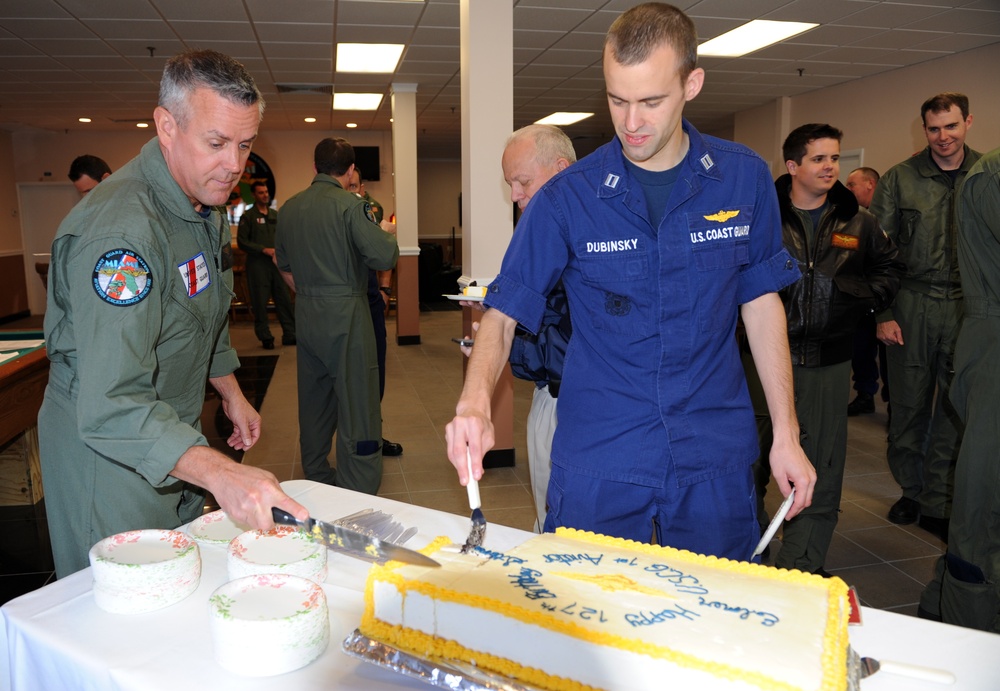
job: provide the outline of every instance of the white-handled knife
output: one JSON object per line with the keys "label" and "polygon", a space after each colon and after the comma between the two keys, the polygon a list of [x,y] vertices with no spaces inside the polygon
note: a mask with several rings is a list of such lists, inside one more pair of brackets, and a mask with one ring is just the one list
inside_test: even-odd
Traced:
{"label": "white-handled knife", "polygon": [[752,557],[762,554],[765,549],[772,539],[786,516],[794,500],[795,490],[793,486],[791,491],[780,506],[754,551]]}

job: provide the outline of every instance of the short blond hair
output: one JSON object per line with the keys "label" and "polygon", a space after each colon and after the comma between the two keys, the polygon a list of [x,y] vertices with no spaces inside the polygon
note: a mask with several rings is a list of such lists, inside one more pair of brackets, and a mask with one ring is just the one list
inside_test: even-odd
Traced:
{"label": "short blond hair", "polygon": [[665,44],[671,46],[676,52],[679,62],[678,70],[682,84],[697,66],[697,33],[693,22],[681,9],[665,3],[649,2],[631,8],[618,17],[608,30],[605,41],[605,50],[619,65],[633,65],[646,61],[654,50]]}

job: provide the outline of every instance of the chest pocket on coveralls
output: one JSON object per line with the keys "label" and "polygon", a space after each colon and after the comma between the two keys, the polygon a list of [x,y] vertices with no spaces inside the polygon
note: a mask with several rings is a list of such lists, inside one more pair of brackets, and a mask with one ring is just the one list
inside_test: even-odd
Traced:
{"label": "chest pocket on coveralls", "polygon": [[580,242],[577,248],[580,269],[584,284],[594,293],[592,298],[581,302],[588,306],[595,327],[606,332],[630,335],[646,335],[649,326],[640,314],[638,302],[651,293],[648,255],[642,244],[643,237],[611,240]]}
{"label": "chest pocket on coveralls", "polygon": [[[220,295],[227,296],[231,291],[225,284],[220,273],[208,268],[208,281],[202,286],[193,285],[175,268],[169,280],[169,296],[164,305],[163,323],[161,327],[163,334],[160,340],[161,355],[173,355],[173,349],[189,350],[200,347],[208,336],[219,310],[218,301]],[[188,339],[197,339],[196,343]]]}
{"label": "chest pocket on coveralls", "polygon": [[697,271],[698,290],[701,297],[712,301],[711,307],[700,310],[700,326],[703,331],[709,332],[731,327],[736,309],[736,291],[725,287],[735,285],[741,268],[749,264],[749,245],[752,214],[752,207],[736,207],[709,213],[692,212],[687,214],[689,238],[691,244],[693,263]]}
{"label": "chest pocket on coveralls", "polygon": [[[899,209],[899,222],[896,239],[900,252],[900,258],[906,263],[909,274],[915,276],[935,271],[947,251],[946,246],[949,241],[947,233],[920,233],[927,224],[932,224],[936,219],[928,218],[927,222],[923,220],[923,212],[919,209]],[[948,218],[947,211],[942,210],[941,220]],[[943,205],[947,204],[947,198],[939,202]]]}

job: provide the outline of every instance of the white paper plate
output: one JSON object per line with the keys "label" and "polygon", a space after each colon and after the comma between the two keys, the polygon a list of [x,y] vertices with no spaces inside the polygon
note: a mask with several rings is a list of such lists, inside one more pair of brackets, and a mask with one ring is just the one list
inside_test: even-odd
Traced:
{"label": "white paper plate", "polygon": [[236,523],[222,509],[201,516],[188,525],[187,530],[197,541],[209,544],[227,545],[234,538],[249,530],[249,526]]}
{"label": "white paper plate", "polygon": [[288,574],[307,578],[318,584],[324,583],[327,573],[327,548],[300,531],[286,527],[280,526],[270,531],[247,531],[232,540],[228,545],[227,566],[229,578],[234,579],[257,574]]}
{"label": "white paper plate", "polygon": [[474,296],[459,295],[443,294],[443,296],[453,301],[481,302],[485,299],[484,297]]}
{"label": "white paper plate", "polygon": [[327,601],[323,589],[311,581],[300,577],[280,574],[270,574],[246,577],[231,581],[217,589],[210,598],[210,623],[216,661],[227,670],[245,676],[259,677],[281,674],[303,667],[323,653],[329,643],[329,617]]}
{"label": "white paper plate", "polygon": [[99,607],[112,613],[137,613],[151,611],[171,605],[185,598],[197,588],[201,573],[200,553],[197,544],[190,536],[178,531],[160,530],[136,530],[117,534],[104,539],[93,546],[89,554],[94,580],[94,597]]}

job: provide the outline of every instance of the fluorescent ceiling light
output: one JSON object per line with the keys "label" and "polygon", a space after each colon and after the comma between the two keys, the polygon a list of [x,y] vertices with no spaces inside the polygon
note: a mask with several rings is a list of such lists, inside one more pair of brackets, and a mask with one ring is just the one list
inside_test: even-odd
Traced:
{"label": "fluorescent ceiling light", "polygon": [[574,112],[557,112],[536,121],[535,124],[562,126],[573,124],[594,115],[592,113]]}
{"label": "fluorescent ceiling light", "polygon": [[370,111],[377,110],[384,95],[377,93],[335,93],[333,96],[333,110],[349,110]]}
{"label": "fluorescent ceiling light", "polygon": [[380,44],[338,43],[337,48],[336,72],[341,73],[393,73],[400,59],[404,46],[403,44]]}
{"label": "fluorescent ceiling light", "polygon": [[816,23],[791,22],[764,20],[755,20],[699,45],[698,56],[739,57],[786,39],[818,26]]}

